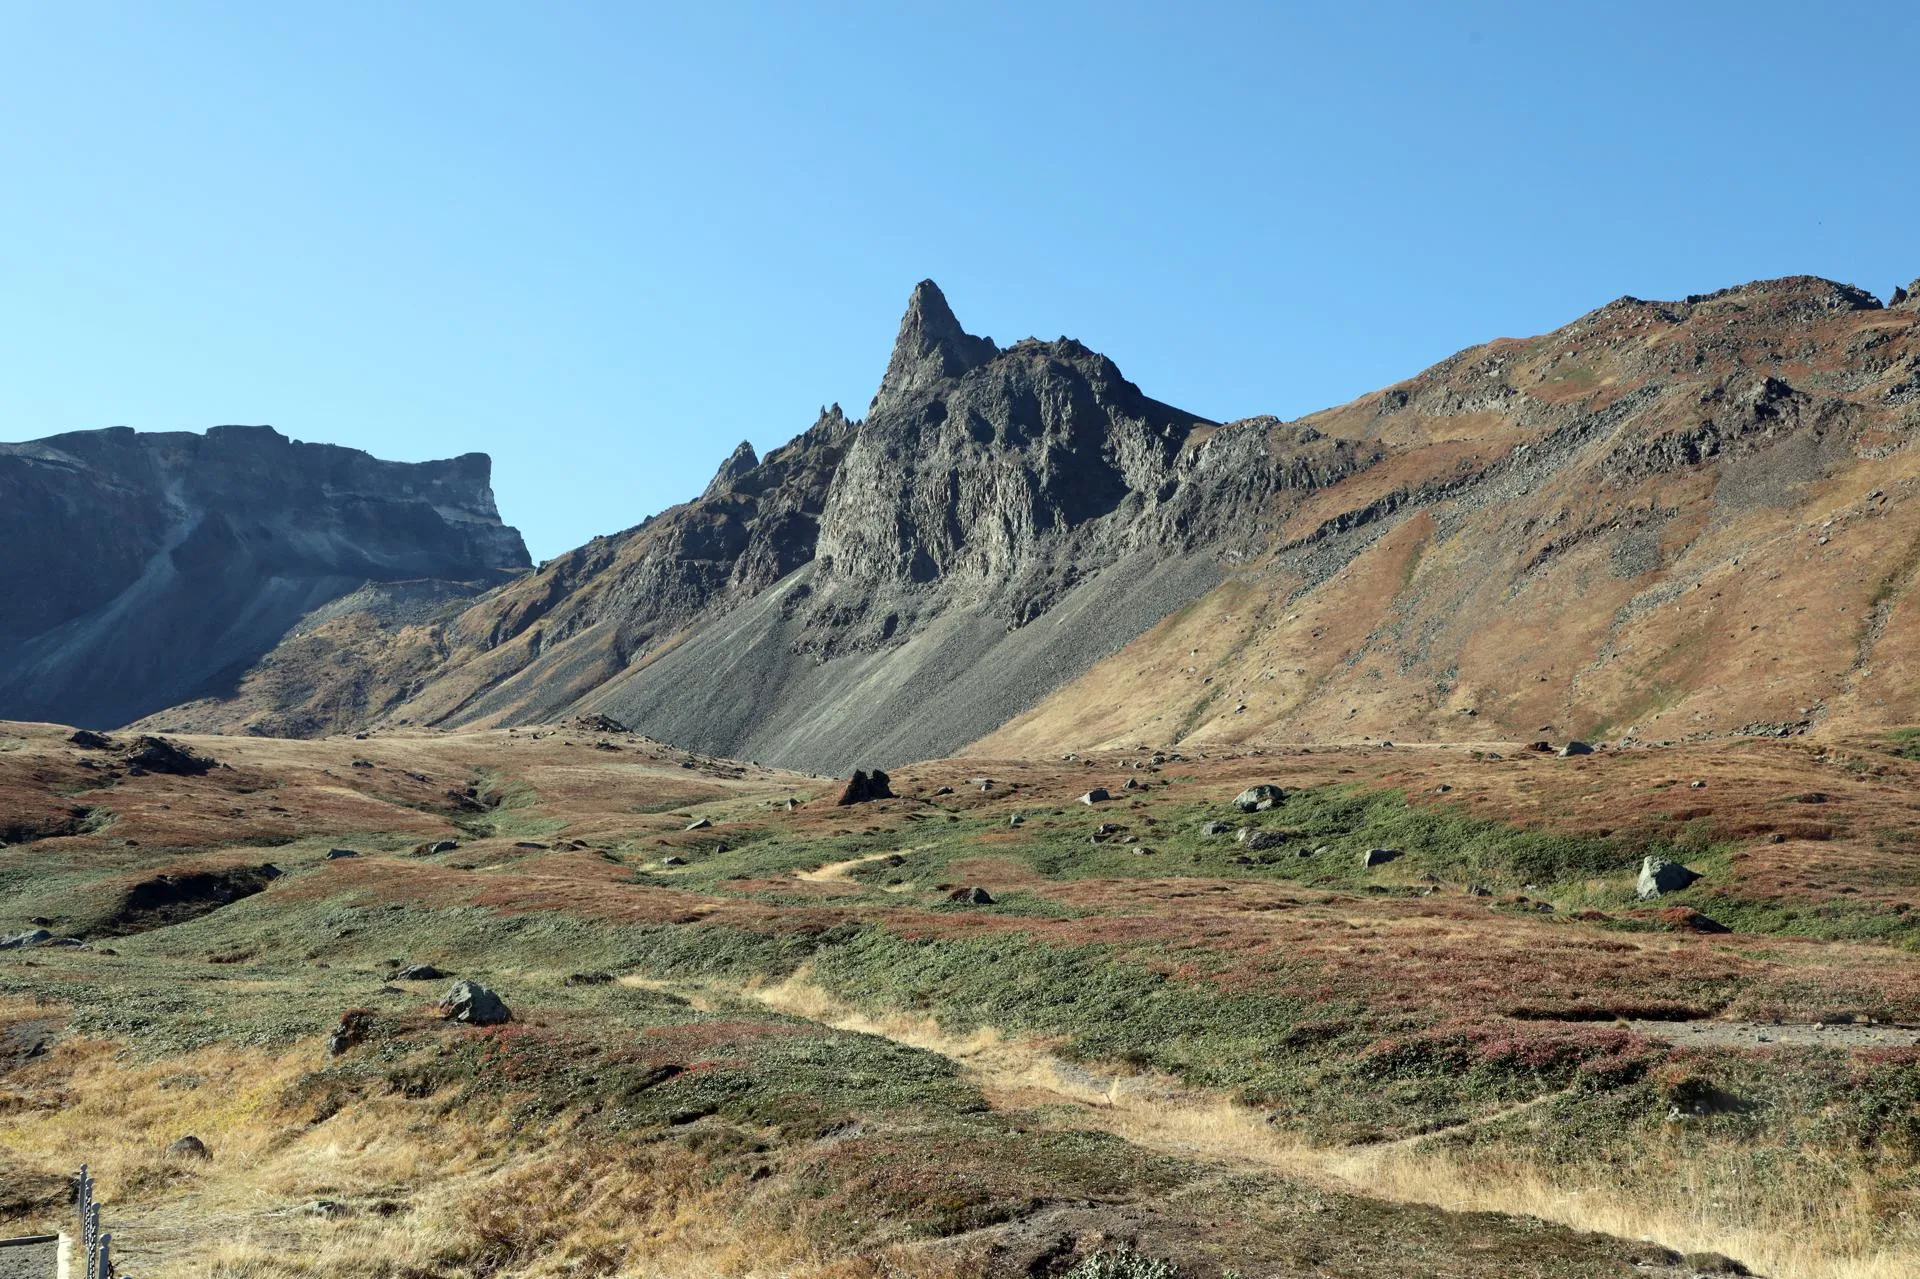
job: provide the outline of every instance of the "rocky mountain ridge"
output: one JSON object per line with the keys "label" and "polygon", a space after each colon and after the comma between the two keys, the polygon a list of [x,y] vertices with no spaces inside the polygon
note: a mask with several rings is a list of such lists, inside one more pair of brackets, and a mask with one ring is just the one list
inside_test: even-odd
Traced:
{"label": "rocky mountain ridge", "polygon": [[519,533],[501,523],[489,486],[490,462],[483,453],[418,464],[383,462],[357,450],[290,441],[268,427],[221,426],[204,433],[138,433],[122,426],[0,446],[0,574],[9,585],[0,616],[0,715],[108,728],[190,698],[223,691],[314,610],[371,582],[443,582],[471,597],[530,564]]}
{"label": "rocky mountain ridge", "polygon": [[[879,390],[863,420],[826,408],[811,429],[763,459],[743,444],[696,500],[558,558],[522,579],[404,625],[349,612],[304,631],[243,680],[237,698],[175,709],[153,722],[230,731],[309,732],[379,723],[502,724],[600,712],[690,748],[836,771],[980,747],[1017,753],[1113,742],[1536,735],[1541,730],[1711,732],[1820,718],[1797,708],[1840,695],[1831,673],[1815,676],[1799,643],[1780,670],[1735,681],[1707,651],[1692,600],[1712,565],[1785,556],[1780,525],[1805,506],[1904,473],[1920,404],[1915,302],[1889,307],[1851,287],[1801,276],[1663,304],[1623,298],[1549,335],[1476,346],[1395,387],[1292,423],[1264,416],[1218,425],[1146,397],[1108,359],[1069,339],[998,344],[966,333],[931,281],[915,288]],[[1878,634],[1906,627],[1902,542],[1849,568]],[[1842,580],[1784,559],[1767,569],[1829,589]],[[1730,661],[1770,664],[1777,627]],[[1855,635],[1839,676],[1859,685],[1861,642]]]}

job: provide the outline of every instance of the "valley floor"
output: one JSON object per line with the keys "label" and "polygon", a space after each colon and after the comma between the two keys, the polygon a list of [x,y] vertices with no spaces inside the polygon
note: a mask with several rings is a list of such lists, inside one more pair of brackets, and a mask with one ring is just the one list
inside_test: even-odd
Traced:
{"label": "valley floor", "polygon": [[[1288,1276],[1577,1276],[1742,1273],[1857,1279],[1920,1273],[1920,972],[1914,777],[1904,741],[1742,742],[1553,758],[1510,747],[1350,746],[1189,757],[1147,747],[1085,759],[940,761],[897,771],[893,799],[837,807],[840,783],[697,756],[588,726],[317,741],[180,738],[215,767],[134,764],[135,742],[79,746],[53,725],[0,725],[0,935],[43,928],[54,941],[0,951],[0,1230],[19,1234],[64,1224],[67,1174],[91,1164],[124,1269],[145,1279],[192,1275]],[[456,977],[484,982],[512,1006],[512,1022],[484,1028],[445,1020],[435,1005]],[[1641,903],[1634,876],[1647,855],[1684,862],[1702,877],[1686,890]],[[1256,782],[1285,788],[1278,806],[1245,813],[1231,801]],[[169,1149],[191,1133],[208,1157]]]}

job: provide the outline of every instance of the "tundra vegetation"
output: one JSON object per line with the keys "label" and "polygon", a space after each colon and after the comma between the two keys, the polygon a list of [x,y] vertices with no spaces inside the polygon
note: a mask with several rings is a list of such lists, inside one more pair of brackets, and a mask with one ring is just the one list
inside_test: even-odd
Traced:
{"label": "tundra vegetation", "polygon": [[[889,770],[891,797],[840,805],[841,781],[695,757],[603,726],[373,735],[365,740],[179,739],[206,770],[134,771],[117,743],[77,744],[49,725],[0,725],[0,934],[28,939],[0,952],[0,1222],[13,1234],[62,1225],[68,1172],[89,1162],[124,1266],[140,1276],[1071,1276],[1075,1279],[1763,1274],[1863,1279],[1920,1273],[1920,968],[1911,736],[1718,742],[1568,757],[1484,744],[1179,752],[1147,746],[1052,761],[956,759]],[[1683,863],[1698,880],[1646,901],[1637,880],[1647,857]],[[1265,808],[1233,802],[1256,784],[1280,790]]]}

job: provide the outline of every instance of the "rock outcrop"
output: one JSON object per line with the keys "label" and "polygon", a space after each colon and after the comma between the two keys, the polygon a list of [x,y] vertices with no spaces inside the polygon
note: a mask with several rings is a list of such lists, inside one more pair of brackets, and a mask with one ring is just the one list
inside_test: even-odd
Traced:
{"label": "rock outcrop", "polygon": [[492,585],[529,562],[518,533],[501,523],[489,488],[490,463],[483,454],[417,464],[382,462],[356,450],[290,441],[267,427],[225,426],[205,433],[140,434],[125,428],[69,433],[21,444],[0,444],[0,578],[8,584],[0,611],[0,717],[111,727],[189,699],[231,691],[234,681],[317,608],[372,581],[443,579]]}

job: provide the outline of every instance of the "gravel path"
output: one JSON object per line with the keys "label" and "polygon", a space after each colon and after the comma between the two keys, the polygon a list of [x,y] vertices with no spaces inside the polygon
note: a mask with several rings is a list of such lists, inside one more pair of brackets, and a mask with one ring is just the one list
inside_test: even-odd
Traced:
{"label": "gravel path", "polygon": [[54,1279],[57,1262],[57,1240],[31,1245],[17,1245],[9,1240],[0,1240],[0,1279]]}
{"label": "gravel path", "polygon": [[1722,1047],[1751,1047],[1774,1044],[1855,1049],[1920,1045],[1920,1027],[1843,1024],[1778,1024],[1767,1022],[1713,1020],[1684,1022],[1639,1020],[1630,1023],[1634,1032],[1680,1046]]}

